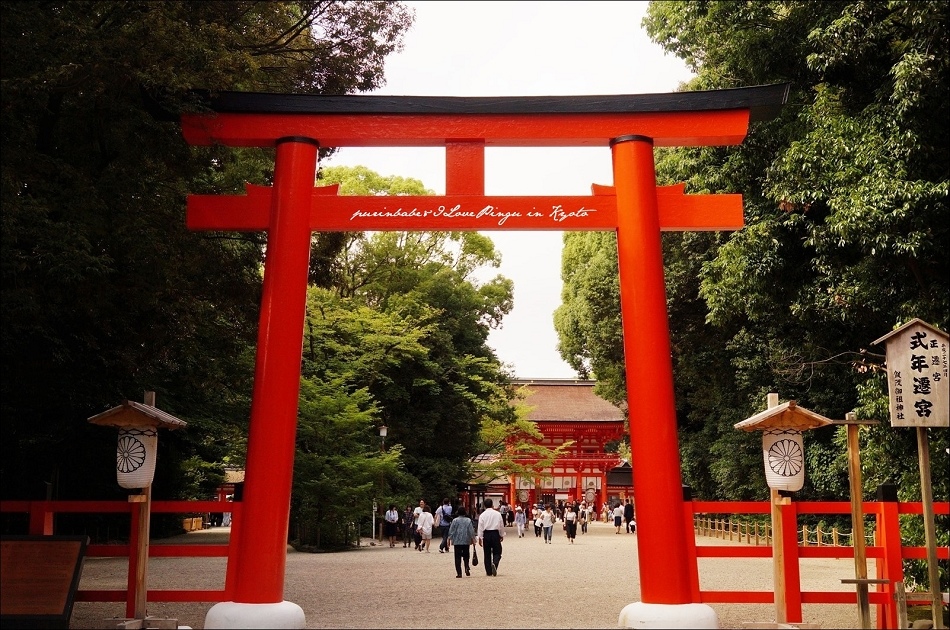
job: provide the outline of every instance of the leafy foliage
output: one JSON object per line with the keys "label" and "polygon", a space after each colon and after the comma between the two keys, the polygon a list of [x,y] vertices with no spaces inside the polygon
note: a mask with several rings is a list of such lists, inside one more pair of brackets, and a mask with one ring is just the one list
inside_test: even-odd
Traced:
{"label": "leafy foliage", "polygon": [[190,192],[234,192],[247,182],[268,183],[273,161],[261,150],[189,149],[176,123],[178,111],[198,109],[195,93],[233,89],[343,93],[381,86],[384,57],[397,49],[414,16],[399,2],[25,2],[2,4],[2,219],[2,384],[0,388],[0,495],[10,498],[119,498],[113,470],[115,436],[85,419],[148,390],[156,391],[158,406],[190,423],[186,430],[162,434],[155,490],[157,498],[206,497],[222,481],[222,462],[240,463],[249,410],[263,239],[262,235],[196,234],[184,228],[185,195]]}
{"label": "leafy foliage", "polygon": [[[746,228],[731,234],[663,234],[664,257],[684,479],[699,496],[715,499],[761,499],[766,497],[758,435],[738,433],[732,425],[763,409],[770,390],[833,419],[850,411],[885,423],[860,431],[866,497],[884,482],[898,483],[904,500],[920,496],[914,433],[889,427],[882,351],[869,343],[915,316],[946,331],[950,318],[950,269],[948,265],[948,64],[947,3],[930,2],[799,1],[715,2],[651,2],[644,25],[653,40],[685,61],[697,73],[686,89],[715,89],[775,83],[789,83],[791,99],[776,120],[755,123],[740,146],[657,150],[657,179],[663,183],[686,182],[688,193],[737,192],[744,194]],[[616,282],[616,271],[597,261],[615,257],[609,236],[573,233],[566,238],[563,269],[564,301],[555,318],[562,356],[574,367],[591,371],[611,400],[625,399]],[[805,499],[845,499],[848,491],[843,428],[807,432]],[[933,470],[947,470],[947,431],[930,431]],[[933,476],[935,499],[946,501],[950,488],[946,475]],[[946,544],[946,517],[938,517],[939,544]]]}
{"label": "leafy foliage", "polygon": [[[490,327],[498,324],[512,306],[512,282],[500,276],[479,286],[471,273],[482,266],[498,266],[498,257],[490,240],[475,233],[345,233],[339,251],[328,263],[333,281],[309,290],[302,373],[303,384],[292,518],[297,522],[301,543],[324,548],[346,543],[349,524],[364,519],[374,498],[378,506],[414,504],[421,495],[436,504],[442,497],[455,497],[471,477],[470,463],[480,444],[483,424],[510,422],[514,415],[508,403],[507,376],[486,341]],[[418,180],[382,176],[363,167],[327,167],[321,170],[321,184],[340,184],[341,194],[428,194]],[[368,450],[382,424],[387,426],[386,451]],[[318,406],[307,401],[304,391],[318,395],[323,402]]]}

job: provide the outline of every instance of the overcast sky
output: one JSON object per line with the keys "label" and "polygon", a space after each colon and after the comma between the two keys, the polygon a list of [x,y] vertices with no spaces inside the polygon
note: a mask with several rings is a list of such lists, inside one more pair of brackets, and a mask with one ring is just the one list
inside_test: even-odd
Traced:
{"label": "overcast sky", "polygon": [[[404,3],[416,10],[416,23],[405,37],[405,50],[386,60],[386,85],[375,94],[418,96],[511,96],[632,94],[674,91],[691,76],[684,64],[652,43],[640,26],[648,2],[494,2],[421,1]],[[559,356],[552,312],[560,305],[562,232],[487,231],[503,257],[500,269],[487,271],[486,278],[500,273],[515,282],[514,308],[500,329],[492,332],[488,340],[502,361],[510,365],[518,378],[573,378],[577,376]],[[486,148],[485,189],[486,195],[588,195],[592,183],[612,185],[609,147],[597,148]],[[416,178],[439,195],[445,192],[444,148],[343,148],[325,165],[363,165],[384,176],[395,175]]]}

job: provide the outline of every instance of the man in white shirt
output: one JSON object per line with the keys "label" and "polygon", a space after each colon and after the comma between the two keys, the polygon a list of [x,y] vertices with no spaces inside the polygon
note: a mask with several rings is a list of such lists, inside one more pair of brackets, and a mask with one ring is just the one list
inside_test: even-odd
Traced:
{"label": "man in white shirt", "polygon": [[488,576],[497,576],[497,570],[502,554],[502,541],[505,535],[505,527],[501,514],[493,508],[493,500],[487,497],[484,501],[484,511],[478,516],[478,536],[479,546],[484,547],[483,555],[486,572]]}

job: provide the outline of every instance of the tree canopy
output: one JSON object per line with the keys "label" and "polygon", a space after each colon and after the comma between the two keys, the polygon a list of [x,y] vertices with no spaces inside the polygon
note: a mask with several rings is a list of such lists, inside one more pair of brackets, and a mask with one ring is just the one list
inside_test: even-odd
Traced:
{"label": "tree canopy", "polygon": [[[99,498],[119,496],[113,473],[114,441],[85,419],[128,399],[139,400],[145,390],[157,391],[157,406],[189,422],[187,430],[162,435],[155,491],[157,497],[205,496],[221,481],[221,463],[241,448],[249,405],[264,235],[189,233],[183,220],[187,192],[236,192],[247,182],[267,185],[273,173],[268,152],[188,148],[177,125],[177,113],[199,107],[195,94],[227,89],[342,94],[381,86],[385,57],[398,49],[414,15],[399,2],[23,2],[2,4],[2,216],[2,384],[0,388],[0,495],[12,498],[64,498]],[[334,248],[317,238],[315,250]]]}
{"label": "tree canopy", "polygon": [[[740,146],[656,150],[659,182],[686,182],[688,193],[735,192],[744,194],[746,228],[732,233],[664,233],[664,257],[684,479],[699,496],[711,499],[759,499],[766,491],[757,434],[740,434],[732,425],[764,409],[768,391],[837,420],[853,409],[863,418],[883,420],[879,427],[862,429],[862,445],[874,458],[863,474],[868,496],[883,482],[898,482],[903,498],[919,497],[914,432],[889,428],[883,349],[870,343],[915,316],[946,331],[950,313],[947,206],[948,182],[948,62],[947,4],[936,2],[652,2],[643,24],[654,41],[686,61],[696,75],[683,89],[714,89],[789,82],[790,100],[776,120],[754,123]],[[618,404],[626,399],[614,235],[572,232],[565,237],[562,304],[555,316],[561,354],[574,368],[597,377],[599,393]],[[807,478],[803,498],[841,498],[848,495],[842,428],[806,433]],[[934,470],[947,469],[947,431],[930,431]],[[935,477],[935,495],[947,500],[946,476]]]}
{"label": "tree canopy", "polygon": [[[114,474],[115,437],[86,418],[154,390],[160,408],[188,422],[187,430],[161,434],[155,498],[207,498],[222,483],[224,466],[242,467],[245,452],[266,241],[266,233],[190,232],[185,225],[186,194],[241,194],[246,184],[270,185],[273,178],[273,150],[187,146],[177,122],[181,112],[201,111],[206,95],[225,90],[345,95],[383,86],[385,57],[399,50],[415,15],[400,2],[27,2],[2,4],[2,249],[2,386],[0,438],[0,495],[4,498],[102,499],[123,497]],[[323,233],[313,235],[302,362],[291,536],[319,548],[345,544],[351,522],[367,517],[370,498],[396,502],[456,495],[458,484],[468,481],[474,451],[484,446],[484,426],[514,422],[507,374],[485,341],[512,308],[513,284],[502,276],[476,283],[473,271],[500,261],[489,238],[476,233]],[[417,180],[328,165],[317,174],[323,183],[341,183],[341,194],[432,194]],[[385,453],[378,449],[378,426],[390,428]]]}
{"label": "tree canopy", "polygon": [[[835,420],[850,412],[882,423],[860,429],[865,500],[883,483],[896,483],[902,500],[921,500],[915,432],[890,427],[883,349],[870,343],[914,317],[946,331],[950,318],[950,264],[947,214],[950,161],[948,157],[948,3],[939,2],[794,1],[712,2],[651,2],[643,24],[652,39],[687,63],[696,75],[683,89],[715,89],[777,83],[790,84],[790,99],[776,120],[754,123],[740,146],[656,150],[658,182],[686,182],[687,193],[743,193],[746,227],[733,233],[664,233],[663,246],[683,478],[697,496],[708,499],[753,500],[767,498],[759,434],[737,432],[732,425],[764,409],[768,391]],[[597,392],[618,404],[626,398],[614,234],[575,233],[565,236],[562,304],[555,316],[561,354],[573,367],[597,377]],[[845,429],[841,427],[805,432],[806,480],[801,499],[842,500],[849,496]],[[947,430],[929,430],[933,471],[949,469]],[[932,475],[934,499],[947,501],[950,482],[945,474]],[[905,526],[906,539],[922,542],[920,520]],[[947,544],[947,517],[937,517],[938,544]],[[926,569],[914,562],[908,574],[926,583]],[[946,589],[946,563],[941,561],[942,589]]]}
{"label": "tree canopy", "polygon": [[[512,309],[513,283],[500,275],[484,283],[475,282],[473,271],[482,267],[497,267],[500,259],[489,239],[475,232],[380,232],[344,234],[343,245],[331,264],[336,281],[330,286],[310,288],[303,356],[303,382],[334,390],[339,398],[351,398],[371,415],[363,427],[363,444],[375,444],[378,426],[387,426],[389,448],[371,476],[364,473],[341,478],[328,467],[322,477],[349,480],[367,478],[367,492],[377,492],[384,503],[416,503],[420,495],[434,501],[456,496],[471,477],[470,463],[479,446],[484,422],[511,423],[515,413],[508,403],[508,375],[487,343],[488,333]],[[380,175],[363,167],[327,167],[321,170],[321,184],[340,183],[342,194],[432,194],[417,180]],[[337,421],[329,413],[313,415],[300,412],[301,426],[315,426]],[[378,466],[390,466],[383,476]],[[311,475],[298,476],[304,483]]]}

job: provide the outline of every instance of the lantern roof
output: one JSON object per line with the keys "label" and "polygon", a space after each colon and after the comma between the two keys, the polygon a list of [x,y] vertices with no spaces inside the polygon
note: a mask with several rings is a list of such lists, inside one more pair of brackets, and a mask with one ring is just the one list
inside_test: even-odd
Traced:
{"label": "lantern roof", "polygon": [[833,424],[833,421],[821,415],[798,406],[796,401],[792,400],[783,404],[771,407],[734,425],[734,428],[745,431],[775,429],[779,428],[805,430]]}
{"label": "lantern roof", "polygon": [[104,426],[111,426],[123,428],[130,427],[157,427],[172,430],[187,427],[186,422],[153,406],[126,400],[121,405],[91,417],[87,419],[91,423]]}

